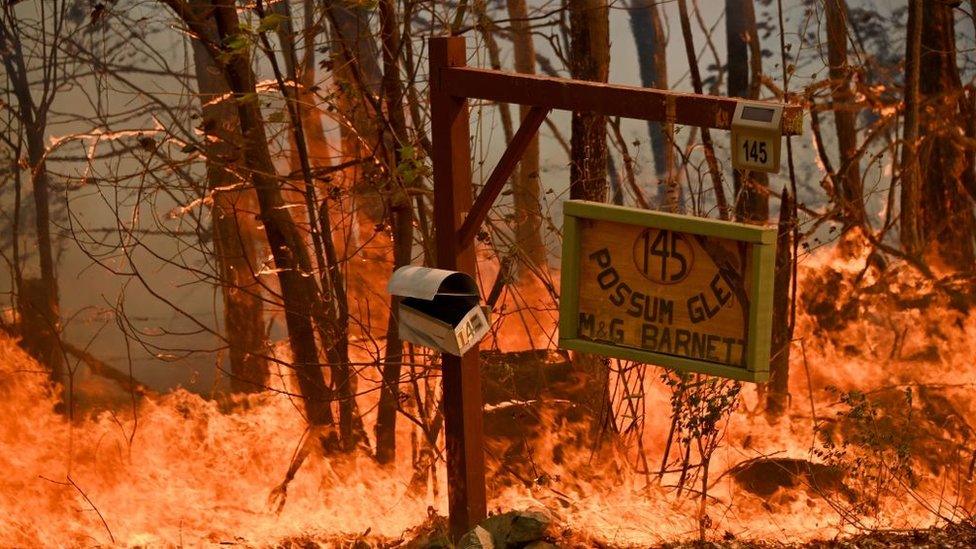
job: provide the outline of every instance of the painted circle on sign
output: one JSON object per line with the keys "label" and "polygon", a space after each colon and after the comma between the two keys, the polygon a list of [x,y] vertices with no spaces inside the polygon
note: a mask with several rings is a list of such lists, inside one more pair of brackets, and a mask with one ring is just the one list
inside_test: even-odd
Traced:
{"label": "painted circle on sign", "polygon": [[640,273],[651,282],[668,285],[678,283],[686,279],[692,271],[694,264],[694,253],[692,245],[685,234],[663,229],[647,228],[640,233],[633,246],[633,255],[635,266]]}

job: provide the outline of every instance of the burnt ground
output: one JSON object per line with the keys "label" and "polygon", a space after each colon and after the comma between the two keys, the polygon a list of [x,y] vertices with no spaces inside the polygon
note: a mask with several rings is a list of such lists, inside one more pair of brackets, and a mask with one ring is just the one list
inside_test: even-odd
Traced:
{"label": "burnt ground", "polygon": [[714,548],[719,549],[772,549],[776,548],[817,549],[835,549],[912,548],[928,548],[935,549],[976,548],[976,523],[968,523],[954,524],[944,527],[905,531],[878,531],[866,532],[852,537],[827,540],[819,540],[801,544],[778,544],[750,541],[726,540],[717,542],[699,543],[663,544],[660,548],[673,549]]}
{"label": "burnt ground", "polygon": [[[870,531],[850,537],[795,544],[771,543],[754,540],[747,541],[731,538],[717,541],[673,543],[662,544],[656,547],[662,549],[861,549],[890,548],[965,549],[976,548],[976,522],[965,522],[942,527],[905,531]],[[425,523],[399,539],[378,539],[369,535],[325,539],[309,538],[292,538],[281,542],[278,547],[284,549],[311,549],[340,547],[344,549],[446,549],[454,546],[447,544],[444,534],[446,523],[445,517],[433,517]],[[502,546],[496,544],[495,549],[550,549],[555,548],[578,549],[632,549],[632,546],[613,546],[586,538],[585,534],[564,531],[529,543],[521,543]],[[476,549],[485,546],[475,545],[464,545]]]}

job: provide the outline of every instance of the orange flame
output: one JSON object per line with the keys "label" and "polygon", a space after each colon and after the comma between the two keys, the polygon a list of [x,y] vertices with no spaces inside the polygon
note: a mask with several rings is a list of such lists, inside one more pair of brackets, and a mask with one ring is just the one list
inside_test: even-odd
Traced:
{"label": "orange flame", "polygon": [[[184,391],[141,399],[134,414],[124,407],[82,414],[72,421],[53,412],[55,403],[41,368],[8,338],[0,338],[0,439],[0,545],[160,545],[232,542],[269,545],[291,538],[330,540],[367,533],[374,539],[400,539],[434,512],[445,514],[445,487],[425,496],[408,496],[407,487],[412,471],[402,443],[397,467],[383,470],[366,456],[309,460],[289,487],[287,504],[279,515],[270,510],[268,495],[283,474],[304,433],[297,403],[277,392],[251,396],[227,413],[218,403]],[[710,535],[787,542],[830,537],[863,527],[914,528],[938,523],[938,515],[958,519],[976,507],[973,473],[964,471],[969,455],[955,453],[956,460],[919,456],[911,486],[879,495],[877,511],[853,518],[837,502],[813,489],[806,478],[762,497],[744,489],[731,471],[738,463],[766,456],[816,461],[814,425],[832,421],[840,407],[836,392],[856,389],[864,393],[892,388],[913,393],[904,411],[943,421],[939,435],[948,440],[976,423],[976,316],[951,309],[943,298],[924,298],[932,284],[903,267],[896,278],[883,278],[868,263],[866,252],[850,260],[824,249],[808,258],[801,272],[801,306],[791,361],[791,408],[787,417],[772,425],[766,421],[755,389],[745,389],[742,404],[724,427],[723,443],[713,459],[709,509]],[[640,546],[698,536],[698,504],[666,488],[674,479],[648,478],[580,448],[556,461],[547,457],[573,437],[570,429],[561,425],[543,433],[532,447],[545,481],[495,488],[490,509],[545,507],[575,541]],[[646,406],[644,440],[652,463],[659,460],[669,423],[669,390],[650,376],[644,389]],[[848,309],[849,320],[827,329],[811,308],[825,300]],[[900,295],[901,299],[856,299],[852,282],[861,272],[861,286],[879,285],[876,296]],[[926,386],[938,387],[941,416],[921,396]],[[412,425],[400,421],[400,440],[407,441]],[[633,449],[610,449],[626,458]],[[923,440],[921,445],[936,449],[936,442]]]}

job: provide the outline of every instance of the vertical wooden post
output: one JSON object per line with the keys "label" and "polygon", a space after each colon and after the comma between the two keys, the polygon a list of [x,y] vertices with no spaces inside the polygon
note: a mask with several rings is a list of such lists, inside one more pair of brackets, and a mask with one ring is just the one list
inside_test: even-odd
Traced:
{"label": "vertical wooden post", "polygon": [[[470,164],[469,123],[467,99],[452,96],[445,91],[441,78],[441,68],[464,66],[466,62],[466,46],[464,37],[436,37],[429,40],[429,66],[434,186],[434,212],[437,267],[476,275],[476,261],[473,242],[462,246],[458,238],[458,232],[472,203],[472,190]],[[479,358],[477,345],[462,357],[442,355],[442,377],[448,481],[449,521],[452,539],[456,540],[486,516],[482,397]]]}

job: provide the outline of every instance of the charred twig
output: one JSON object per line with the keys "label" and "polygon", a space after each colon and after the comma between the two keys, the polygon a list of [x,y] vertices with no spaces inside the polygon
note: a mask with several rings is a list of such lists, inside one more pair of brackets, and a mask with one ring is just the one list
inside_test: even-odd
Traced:
{"label": "charred twig", "polygon": [[89,504],[98,516],[110,537],[112,543],[115,544],[116,542],[115,538],[104,517],[92,501],[74,480],[68,474],[67,479],[71,486],[75,488]]}
{"label": "charred twig", "polygon": [[88,367],[92,374],[108,379],[115,382],[125,390],[142,396],[153,395],[154,391],[136,380],[126,373],[114,367],[95,357],[86,351],[71,344],[66,341],[62,341],[61,345],[66,353],[76,358],[82,362]]}

